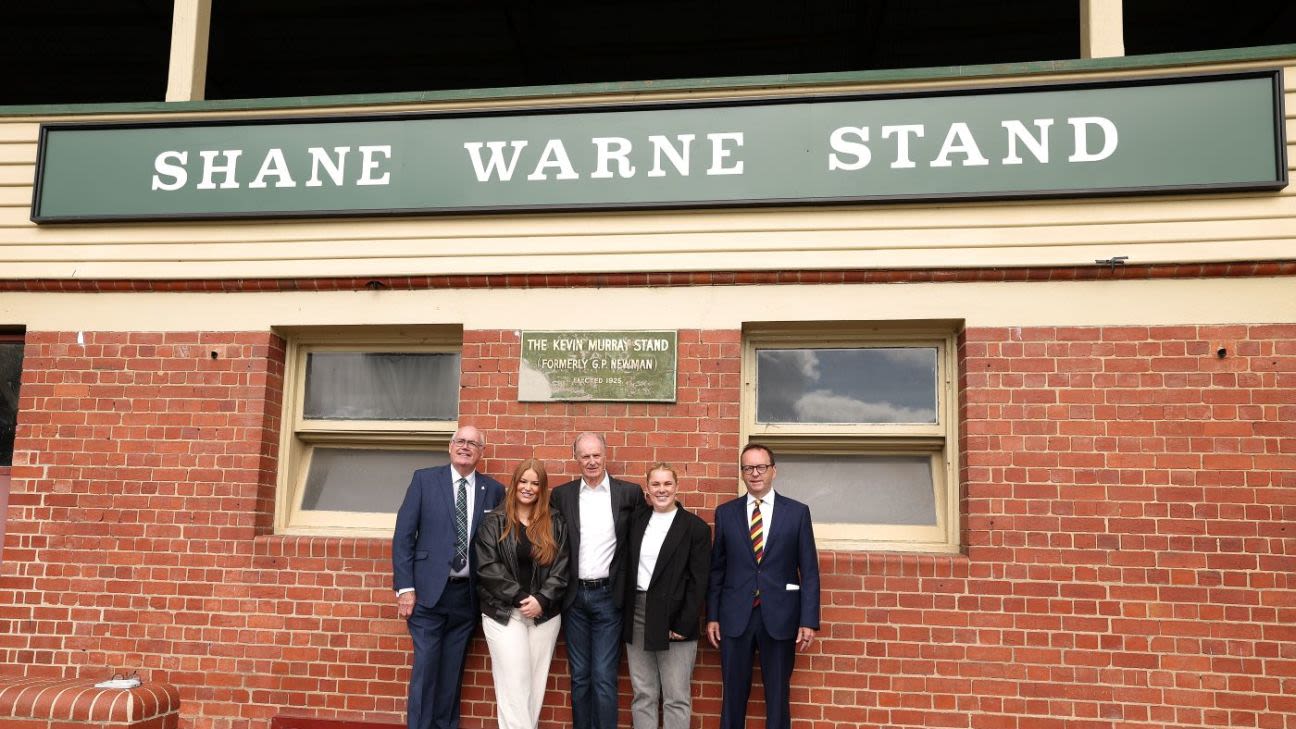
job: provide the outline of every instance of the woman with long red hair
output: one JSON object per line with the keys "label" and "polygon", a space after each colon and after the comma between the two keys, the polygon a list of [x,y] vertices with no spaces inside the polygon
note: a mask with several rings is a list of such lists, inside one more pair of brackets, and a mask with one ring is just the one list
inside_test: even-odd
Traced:
{"label": "woman with long red hair", "polygon": [[491,657],[500,729],[536,729],[551,660],[560,627],[562,599],[569,576],[565,524],[560,513],[550,510],[548,478],[543,462],[533,458],[522,461],[514,471],[501,506],[485,516],[475,535],[474,548],[478,571],[477,588],[483,614],[483,628]]}

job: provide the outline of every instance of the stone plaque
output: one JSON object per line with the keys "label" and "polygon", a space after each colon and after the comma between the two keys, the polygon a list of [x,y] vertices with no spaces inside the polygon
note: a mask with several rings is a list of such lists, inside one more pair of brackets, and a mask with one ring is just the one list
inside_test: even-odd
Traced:
{"label": "stone plaque", "polygon": [[674,402],[676,398],[677,331],[524,331],[521,336],[522,348],[519,377],[519,401],[627,401]]}

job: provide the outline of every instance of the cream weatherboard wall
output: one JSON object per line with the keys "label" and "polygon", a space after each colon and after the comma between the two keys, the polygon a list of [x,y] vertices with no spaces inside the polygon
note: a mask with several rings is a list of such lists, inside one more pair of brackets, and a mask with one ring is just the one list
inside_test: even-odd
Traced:
{"label": "cream weatherboard wall", "polygon": [[[423,275],[600,271],[611,272],[1092,265],[1094,259],[1127,256],[1132,264],[1288,259],[1296,232],[1296,195],[1293,191],[1056,200],[836,206],[776,209],[306,220],[302,221],[117,224],[36,226],[28,218],[40,121],[212,118],[248,118],[270,115],[415,111],[519,106],[518,99],[377,107],[363,106],[243,112],[0,117],[0,279],[187,279]],[[815,94],[1043,83],[1284,67],[1288,160],[1296,132],[1296,72],[1290,59],[1148,70],[1020,76],[956,82],[815,86]],[[775,86],[752,90],[527,99],[525,105],[630,103],[684,98],[743,98],[806,93],[805,86]]]}

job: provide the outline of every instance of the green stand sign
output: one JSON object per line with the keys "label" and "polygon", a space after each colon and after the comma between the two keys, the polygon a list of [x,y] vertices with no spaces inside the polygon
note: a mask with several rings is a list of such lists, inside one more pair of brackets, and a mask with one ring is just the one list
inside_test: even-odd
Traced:
{"label": "green stand sign", "polygon": [[434,214],[513,211],[682,208],[946,199],[1014,198],[1283,188],[1287,183],[1280,71],[1237,74],[864,96],[837,96],[578,108],[374,116],[155,123],[42,125],[31,219],[37,222]]}
{"label": "green stand sign", "polygon": [[521,338],[522,352],[519,375],[519,400],[536,402],[577,400],[675,402],[678,349],[677,331],[524,331]]}

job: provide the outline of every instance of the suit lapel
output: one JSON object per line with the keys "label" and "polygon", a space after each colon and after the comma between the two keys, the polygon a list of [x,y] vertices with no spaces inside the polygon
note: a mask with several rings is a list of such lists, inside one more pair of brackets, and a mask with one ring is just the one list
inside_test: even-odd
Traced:
{"label": "suit lapel", "polygon": [[480,522],[482,518],[488,510],[486,507],[486,486],[480,473],[477,474],[474,500],[474,510],[475,514],[472,522],[473,526],[473,532],[475,533],[476,527]]}
{"label": "suit lapel", "polygon": [[[772,516],[766,517],[770,524],[777,524],[781,527],[779,532],[773,533],[766,529],[764,551],[768,558],[772,544],[777,546],[788,539],[788,529],[791,522],[788,507],[788,503],[783,497],[777,497],[774,502],[780,504],[780,519],[772,522]],[[772,515],[773,507],[770,503],[768,513]]]}
{"label": "suit lapel", "polygon": [[443,475],[443,479],[442,483],[437,484],[438,498],[452,519],[451,524],[453,526],[453,517],[455,509],[454,485],[456,478],[456,474],[451,466],[446,465]]}
{"label": "suit lapel", "polygon": [[[580,537],[581,532],[579,500],[580,491],[583,487],[583,483],[578,476],[574,484],[575,488],[570,489],[566,497],[568,501],[567,513],[571,515],[571,522],[568,526],[568,535],[571,542],[573,554],[579,555]],[[578,564],[571,564],[573,578],[578,577]]]}
{"label": "suit lapel", "polygon": [[631,569],[637,570],[642,548],[643,537],[645,536],[647,520],[651,513],[644,515],[636,515],[631,524],[627,538],[628,545],[627,552],[627,564],[632,565]]}

